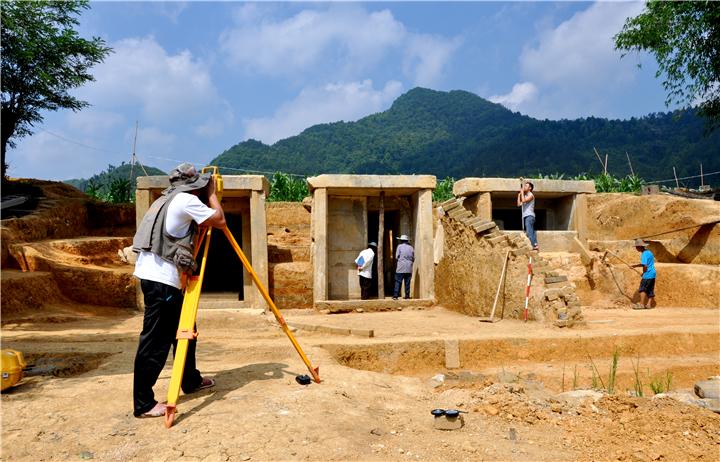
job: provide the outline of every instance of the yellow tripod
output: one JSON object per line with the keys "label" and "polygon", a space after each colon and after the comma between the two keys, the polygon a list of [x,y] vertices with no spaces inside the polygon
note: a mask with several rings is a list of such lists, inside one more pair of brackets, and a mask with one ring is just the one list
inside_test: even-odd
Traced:
{"label": "yellow tripod", "polygon": [[[199,239],[196,245],[196,256],[204,241],[203,258],[198,274],[190,277],[186,286],[177,335],[177,344],[167,398],[167,408],[165,416],[165,424],[167,428],[171,427],[174,421],[187,354],[189,341],[197,338],[195,326],[201,291],[207,260],[212,228],[202,228],[199,234]],[[223,232],[273,313],[278,323],[287,336],[305,364],[316,383],[320,383],[319,368],[314,368],[287,325],[284,319],[229,229],[224,227]],[[202,172],[212,171],[216,187],[216,193],[221,199],[223,184],[217,167],[205,167]]]}

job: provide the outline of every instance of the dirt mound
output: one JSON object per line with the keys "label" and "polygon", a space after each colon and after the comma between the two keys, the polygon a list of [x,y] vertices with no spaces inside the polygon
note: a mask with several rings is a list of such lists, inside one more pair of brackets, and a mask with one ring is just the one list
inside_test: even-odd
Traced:
{"label": "dirt mound", "polygon": [[562,395],[551,395],[539,389],[515,383],[511,384],[495,384],[471,393],[468,407],[475,412],[480,412],[495,420],[510,424],[528,426],[544,426],[549,423],[564,430],[565,435],[558,445],[583,454],[579,460],[673,460],[702,459],[716,452],[720,437],[717,431],[720,417],[710,411],[691,407],[668,398],[654,399],[604,395],[600,393],[587,392],[600,398],[563,399]]}
{"label": "dirt mound", "polygon": [[3,320],[26,313],[36,312],[46,304],[56,302],[64,302],[68,301],[62,294],[52,274],[48,272],[23,272],[15,270],[1,270],[2,314]]}
{"label": "dirt mound", "polygon": [[[686,199],[664,194],[639,196],[615,193],[587,195],[586,239],[600,241],[628,240],[703,223],[720,218],[720,202],[707,200]],[[659,254],[668,253],[680,262],[717,264],[720,253],[720,224],[702,226],[657,237],[654,250]],[[665,243],[671,239],[676,242]]]}
{"label": "dirt mound", "polygon": [[135,221],[134,204],[106,204],[93,200],[75,188],[64,183],[34,180],[16,180],[25,182],[41,191],[37,206],[33,213],[20,217],[2,220],[1,237],[1,263],[3,268],[17,267],[9,257],[8,247],[12,244],[52,239],[58,239],[97,235],[118,236],[130,236],[134,233]]}

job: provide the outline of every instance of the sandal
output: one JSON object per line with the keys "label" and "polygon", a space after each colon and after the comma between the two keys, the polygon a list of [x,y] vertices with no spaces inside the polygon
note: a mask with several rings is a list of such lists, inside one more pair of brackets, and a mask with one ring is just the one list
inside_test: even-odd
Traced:
{"label": "sandal", "polygon": [[632,306],[632,309],[637,310],[642,310],[646,309],[644,305],[637,303]]}
{"label": "sandal", "polygon": [[164,403],[157,403],[153,408],[146,412],[136,417],[139,418],[148,418],[161,417],[165,415],[167,407]]}
{"label": "sandal", "polygon": [[211,378],[203,378],[202,382],[201,383],[196,389],[192,391],[192,393],[205,389],[211,388],[215,386],[215,380]]}

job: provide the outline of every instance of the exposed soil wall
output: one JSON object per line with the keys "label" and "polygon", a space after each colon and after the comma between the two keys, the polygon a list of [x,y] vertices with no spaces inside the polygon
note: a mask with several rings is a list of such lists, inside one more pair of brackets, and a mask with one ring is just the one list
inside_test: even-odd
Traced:
{"label": "exposed soil wall", "polygon": [[[445,232],[443,257],[435,269],[435,292],[438,303],[449,309],[473,316],[489,316],[491,311],[507,248],[494,247],[488,241],[472,232],[469,228],[450,218],[444,216],[441,220]],[[504,312],[505,317],[518,318],[522,316],[527,280],[527,257],[511,255],[508,264],[505,286],[500,294],[496,316]],[[531,292],[530,315],[531,319],[544,319],[540,310],[541,289],[536,285]]]}
{"label": "exposed soil wall", "polygon": [[[586,195],[587,210],[584,238],[593,241],[607,241],[628,240],[707,222],[713,218],[720,219],[720,202],[714,201],[682,198],[665,194],[640,196],[616,193]],[[720,223],[695,228],[652,238],[651,249],[666,262],[674,262],[704,264],[720,264]]]}
{"label": "exposed soil wall", "polygon": [[311,221],[311,213],[298,202],[268,202],[266,209],[267,230],[268,234],[269,287],[270,295],[280,309],[297,308],[313,308],[312,283],[312,265],[310,259],[311,235],[310,231]]}
{"label": "exposed soil wall", "polygon": [[3,268],[17,268],[13,260],[9,258],[8,246],[15,243],[30,242],[51,239],[60,239],[94,235],[117,236],[131,236],[134,232],[135,220],[133,204],[114,205],[97,202],[75,188],[64,183],[33,180],[23,180],[31,183],[42,191],[42,197],[38,198],[38,205],[34,212],[22,217],[3,220],[0,230],[1,246],[1,264]]}

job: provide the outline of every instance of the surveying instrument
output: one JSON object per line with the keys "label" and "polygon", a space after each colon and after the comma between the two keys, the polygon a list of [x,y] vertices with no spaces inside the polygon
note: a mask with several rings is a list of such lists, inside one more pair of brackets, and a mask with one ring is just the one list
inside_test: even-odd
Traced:
{"label": "surveying instrument", "polygon": [[[195,328],[197,314],[213,228],[201,226],[196,239],[193,255],[196,259],[201,247],[203,248],[203,257],[198,273],[188,277],[185,287],[180,319],[176,337],[177,343],[170,382],[168,389],[165,419],[165,427],[170,428],[174,421],[188,349],[189,342],[197,338],[197,332]],[[287,336],[309,371],[315,383],[320,383],[319,368],[314,368],[298,343],[281,314],[227,226],[221,229],[226,237],[259,291],[273,313],[278,323]],[[223,181],[217,166],[210,166],[202,169],[202,173],[212,173],[212,179],[215,183],[216,194],[221,201],[223,189]]]}

